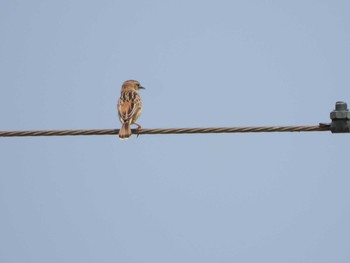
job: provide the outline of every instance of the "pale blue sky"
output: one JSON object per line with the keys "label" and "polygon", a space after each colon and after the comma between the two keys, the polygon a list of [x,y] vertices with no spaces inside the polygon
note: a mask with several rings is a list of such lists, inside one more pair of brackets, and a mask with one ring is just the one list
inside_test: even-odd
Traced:
{"label": "pale blue sky", "polygon": [[[350,190],[349,160],[350,134],[308,133],[173,135],[146,135],[123,142],[113,136],[0,138],[0,263],[117,262],[270,262],[350,262]],[[101,1],[4,1],[0,2],[0,106],[1,130],[54,129],[104,129],[120,127],[115,107],[123,80],[136,79],[147,89],[142,92],[144,111],[138,122],[145,128],[269,125],[313,125],[329,121],[329,113],[338,99],[350,102],[350,1]]]}

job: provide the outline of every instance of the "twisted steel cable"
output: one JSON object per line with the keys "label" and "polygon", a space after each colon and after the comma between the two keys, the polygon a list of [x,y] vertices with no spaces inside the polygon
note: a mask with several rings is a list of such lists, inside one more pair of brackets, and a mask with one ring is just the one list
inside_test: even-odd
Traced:
{"label": "twisted steel cable", "polygon": [[[143,129],[139,130],[133,129],[131,133],[140,135],[147,134],[194,134],[217,133],[237,133],[260,132],[304,132],[327,131],[331,130],[329,125],[321,124],[317,126],[261,126],[239,127],[229,127],[207,128],[167,128],[147,129]],[[116,135],[119,133],[119,129],[94,129],[90,130],[39,130],[17,131],[0,131],[0,137],[15,137],[38,136],[58,136],[101,135]]]}

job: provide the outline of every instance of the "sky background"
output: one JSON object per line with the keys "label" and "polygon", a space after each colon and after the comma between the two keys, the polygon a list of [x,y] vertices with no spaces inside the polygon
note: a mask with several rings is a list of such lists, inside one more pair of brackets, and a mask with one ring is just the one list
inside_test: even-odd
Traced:
{"label": "sky background", "polygon": [[[145,135],[122,142],[115,136],[0,138],[0,263],[117,262],[203,262],[350,262],[350,190],[349,157],[350,135],[325,132],[306,133],[173,135]],[[350,1],[190,1],[135,1],[1,1],[0,5],[0,130],[63,129],[111,129],[120,127],[116,107],[122,82],[128,79],[138,79],[147,90],[141,92],[145,109],[138,122],[145,128],[245,126],[268,125],[316,125],[320,122],[329,122],[329,114],[338,100],[350,102]]]}

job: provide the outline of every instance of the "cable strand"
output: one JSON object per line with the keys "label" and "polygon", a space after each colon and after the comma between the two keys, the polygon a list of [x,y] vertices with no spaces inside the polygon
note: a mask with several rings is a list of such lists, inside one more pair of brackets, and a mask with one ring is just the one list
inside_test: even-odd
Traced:
{"label": "cable strand", "polygon": [[[327,131],[331,131],[330,126],[326,125],[320,125],[316,126],[260,126],[238,127],[223,127],[201,128],[167,128],[145,129],[138,130],[136,129],[132,129],[132,133],[141,135],[164,134],[197,134],[220,133],[246,133],[253,132],[251,133],[262,132],[306,132]],[[37,130],[15,131],[0,131],[0,137],[16,137],[39,136],[78,136],[85,135],[83,136],[92,135],[116,135],[119,133],[119,129],[92,129],[88,130]]]}

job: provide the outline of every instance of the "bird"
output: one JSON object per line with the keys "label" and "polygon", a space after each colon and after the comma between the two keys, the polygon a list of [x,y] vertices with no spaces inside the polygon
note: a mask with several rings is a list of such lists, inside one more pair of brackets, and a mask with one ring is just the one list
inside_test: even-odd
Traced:
{"label": "bird", "polygon": [[146,89],[137,81],[135,80],[126,80],[122,85],[121,90],[121,94],[117,104],[118,114],[120,121],[122,125],[121,129],[119,131],[119,138],[122,140],[127,140],[132,134],[130,126],[133,124],[138,125],[137,130],[141,129],[140,125],[136,123],[137,119],[140,117],[142,110],[142,102],[141,97],[138,92],[142,89]]}

